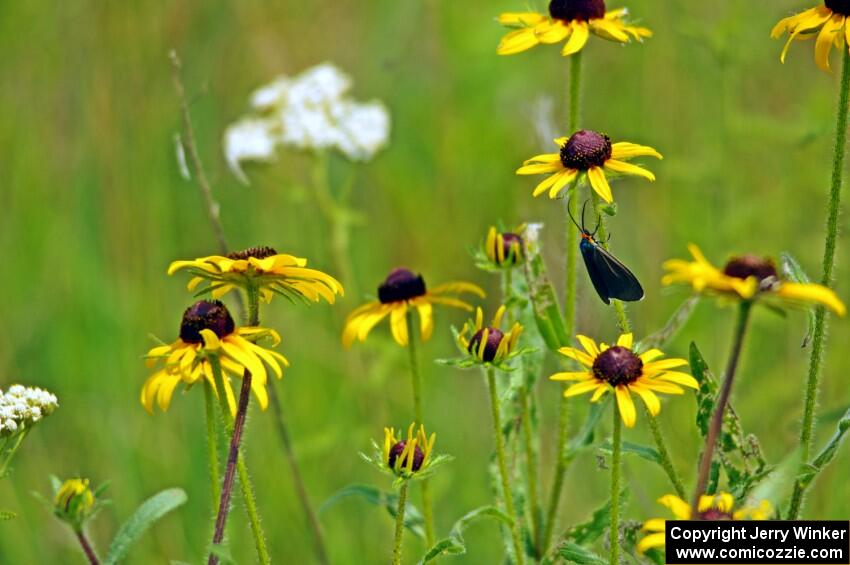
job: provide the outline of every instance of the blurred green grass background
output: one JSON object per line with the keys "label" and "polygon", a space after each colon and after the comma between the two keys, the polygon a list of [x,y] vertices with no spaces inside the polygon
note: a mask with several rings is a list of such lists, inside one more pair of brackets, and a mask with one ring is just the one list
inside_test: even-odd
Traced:
{"label": "blurred green grass background", "polygon": [[[474,269],[467,252],[494,222],[544,221],[549,267],[561,287],[564,251],[562,205],[529,196],[535,181],[512,174],[522,159],[551,148],[534,132],[534,108],[542,95],[553,98],[558,123],[565,124],[568,65],[553,46],[506,58],[494,53],[503,31],[493,19],[499,12],[523,9],[524,0],[451,1],[213,2],[7,2],[0,4],[0,149],[0,242],[3,337],[0,341],[0,386],[19,382],[47,387],[59,396],[61,407],[26,440],[11,478],[0,482],[0,501],[20,518],[0,525],[0,562],[19,564],[83,562],[73,538],[29,493],[48,490],[48,474],[89,476],[95,484],[108,480],[114,505],[99,516],[90,534],[101,547],[140,500],[165,487],[180,486],[189,491],[189,503],[157,525],[132,552],[131,563],[200,562],[210,534],[201,393],[176,397],[169,412],[148,416],[138,402],[150,332],[172,340],[189,298],[183,277],[166,277],[167,263],[216,251],[197,188],[179,175],[173,147],[180,120],[167,53],[174,47],[182,56],[199,145],[222,206],[223,223],[234,248],[262,244],[307,257],[316,267],[333,272],[328,233],[309,190],[309,157],[284,153],[275,165],[249,167],[252,187],[240,186],[225,168],[219,145],[223,128],[246,110],[249,92],[280,73],[291,74],[328,59],[354,76],[357,98],[381,98],[393,117],[392,145],[373,162],[358,169],[354,202],[367,221],[352,234],[352,260],[361,297],[349,294],[335,306],[295,307],[278,301],[264,311],[264,323],[280,329],[292,367],[279,388],[311,496],[316,506],[347,483],[387,483],[357,456],[386,425],[402,426],[411,419],[406,354],[381,326],[358,353],[341,350],[341,320],[394,266],[408,265],[435,283],[456,278],[476,281],[491,290],[490,306],[497,302],[497,280]],[[661,150],[666,160],[652,166],[657,183],[627,180],[614,187],[620,213],[611,223],[615,252],[642,277],[648,298],[631,309],[638,337],[660,327],[686,295],[659,287],[662,260],[686,254],[685,243],[697,242],[716,263],[732,252],[793,253],[814,278],[819,276],[837,77],[815,69],[811,44],[796,45],[784,67],[768,31],[778,19],[812,2],[712,2],[629,0],[628,7],[657,34],[644,44],[622,47],[592,38],[585,55],[584,125]],[[457,457],[433,482],[439,531],[444,533],[459,515],[490,500],[486,467],[492,444],[485,389],[480,375],[436,366],[426,360],[452,354],[449,326],[464,315],[440,309],[435,338],[424,347],[426,409],[440,449]],[[747,346],[734,401],[748,430],[758,434],[771,461],[783,460],[795,447],[808,351],[800,348],[806,316],[759,311]],[[271,413],[253,411],[247,434],[247,455],[275,562],[312,563],[311,543],[272,424]],[[384,562],[390,554],[392,523],[386,512],[349,499],[321,517],[334,563]],[[733,312],[704,302],[668,352],[682,357],[695,339],[717,372],[725,360]],[[569,472],[562,505],[562,525],[580,520],[607,498],[607,478],[590,451]],[[850,515],[849,450],[820,477],[809,499],[807,517],[845,519]],[[697,448],[693,400],[667,402],[660,417],[679,469],[691,484]],[[819,412],[835,413],[848,405],[847,322],[833,321]],[[653,500],[670,490],[660,470],[643,460],[627,458],[625,473],[633,492],[628,519],[664,515]],[[579,330],[609,340],[615,333],[614,316],[600,303],[580,271]],[[549,492],[558,387],[542,380],[537,391],[543,407],[543,485]],[[469,553],[457,563],[495,563],[502,550],[496,529],[489,523],[468,532]],[[243,511],[236,507],[228,536],[240,563],[254,559]],[[848,261],[845,247],[838,255],[837,291],[848,299]],[[405,555],[421,556],[423,543],[408,537]],[[641,422],[626,439],[650,441]],[[817,430],[821,441],[835,427],[825,421]]]}

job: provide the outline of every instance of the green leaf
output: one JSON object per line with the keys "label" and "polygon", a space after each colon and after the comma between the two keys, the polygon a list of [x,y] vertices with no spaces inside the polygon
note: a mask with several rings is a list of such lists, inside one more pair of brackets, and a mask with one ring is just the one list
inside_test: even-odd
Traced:
{"label": "green leaf", "polygon": [[210,553],[214,555],[219,558],[220,565],[235,564],[236,562],[232,556],[229,547],[221,544],[220,544],[210,546]]}
{"label": "green leaf", "polygon": [[844,437],[850,428],[850,409],[848,409],[838,423],[836,431],[812,463],[801,471],[798,478],[803,488],[807,487],[814,479],[820,471],[834,459],[836,453],[842,442]]}
{"label": "green leaf", "polygon": [[[780,254],[782,270],[787,279],[799,283],[806,284],[811,282],[810,278],[793,256],[789,252],[784,252]],[[816,313],[814,308],[807,308],[808,321],[807,328],[807,332],[802,341],[801,347],[806,348],[811,339],[813,334],[816,321]]]}
{"label": "green leaf", "polygon": [[[370,485],[354,484],[342,488],[325,501],[319,509],[320,514],[347,497],[359,497],[376,506],[383,506],[394,520],[397,515],[398,494],[384,491]],[[405,527],[420,538],[424,538],[424,518],[418,509],[408,502],[406,506],[404,521]]]}
{"label": "green leaf", "polygon": [[471,511],[459,519],[453,526],[447,537],[437,542],[423,557],[418,563],[422,565],[443,555],[457,555],[466,554],[467,548],[463,534],[468,527],[478,521],[489,518],[499,521],[509,526],[513,523],[510,517],[494,506],[484,506]]}
{"label": "green leaf", "polygon": [[567,542],[558,547],[558,555],[570,563],[575,563],[579,565],[608,565],[608,560],[603,558],[597,554],[573,542]]}
{"label": "green leaf", "polygon": [[[630,453],[657,464],[661,465],[662,463],[661,457],[658,451],[654,448],[647,446],[626,441],[622,442],[622,453]],[[610,439],[608,439],[598,448],[607,454],[612,453],[612,447]]]}
{"label": "green leaf", "polygon": [[168,513],[186,502],[187,496],[183,490],[178,488],[171,488],[160,492],[142,503],[133,514],[121,526],[112,541],[107,556],[103,561],[104,565],[111,565],[124,560],[131,546],[136,541],[158,520]]}
{"label": "green leaf", "polygon": [[567,335],[565,326],[556,295],[548,276],[545,263],[539,251],[539,245],[528,244],[527,249],[528,256],[524,264],[530,299],[532,304],[538,329],[548,348],[553,351],[569,344],[571,338]]}
{"label": "green leaf", "polygon": [[0,510],[0,521],[5,521],[14,519],[17,516],[15,512],[7,510]]}
{"label": "green leaf", "polygon": [[[563,537],[564,542],[568,543],[573,542],[580,545],[590,545],[599,539],[609,527],[610,519],[610,500],[594,511],[589,520],[583,523],[575,525],[567,530]],[[629,492],[626,487],[621,491],[620,500],[620,506],[621,514],[628,500]]]}

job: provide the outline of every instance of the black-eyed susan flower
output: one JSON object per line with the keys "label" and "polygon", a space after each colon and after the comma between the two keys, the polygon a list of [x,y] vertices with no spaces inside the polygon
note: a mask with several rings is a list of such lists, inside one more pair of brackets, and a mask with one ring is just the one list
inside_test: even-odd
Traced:
{"label": "black-eyed susan flower", "polygon": [[829,71],[829,57],[833,46],[840,48],[847,48],[850,36],[850,28],[847,24],[847,19],[850,15],[850,0],[824,0],[823,4],[809,9],[795,15],[780,20],[772,29],[771,36],[775,39],[788,32],[789,37],[782,51],[780,58],[783,63],[793,41],[816,38],[814,54],[815,62],[822,70]]}
{"label": "black-eyed susan flower", "polygon": [[842,317],[846,314],[846,307],[832,290],[819,284],[791,282],[781,279],[774,262],[770,259],[751,255],[732,257],[721,271],[708,261],[696,245],[690,244],[688,248],[693,258],[692,261],[674,259],[666,261],[663,266],[667,272],[662,279],[662,284],[667,285],[679,283],[690,285],[695,292],[713,294],[726,301],[763,300],[778,307],[814,304],[826,306]]}
{"label": "black-eyed susan flower", "polygon": [[407,312],[414,307],[419,314],[421,339],[425,342],[433,333],[433,305],[439,304],[471,311],[473,306],[453,295],[468,293],[484,298],[485,292],[475,284],[464,282],[453,282],[442,284],[428,291],[422,276],[404,268],[398,268],[393,270],[378,288],[378,300],[366,303],[355,309],[347,318],[342,336],[343,344],[348,348],[355,340],[364,341],[372,329],[385,317],[390,316],[390,325],[393,337],[398,344],[403,346],[408,344]]}
{"label": "black-eyed susan flower", "polygon": [[560,372],[549,377],[553,381],[577,381],[563,392],[568,397],[592,392],[591,402],[597,402],[609,391],[614,392],[623,422],[628,427],[634,427],[636,420],[636,410],[631,394],[638,394],[653,417],[660,412],[660,401],[656,393],[673,394],[679,395],[685,393],[681,386],[698,389],[700,385],[692,376],[674,369],[688,365],[687,360],[675,358],[659,360],[664,354],[659,349],[651,349],[640,354],[633,351],[633,336],[629,333],[620,336],[616,344],[610,347],[603,343],[597,344],[594,340],[582,335],[576,336],[585,351],[567,346],[558,350],[561,354],[580,363],[586,370],[578,372]]}
{"label": "black-eyed susan flower", "polygon": [[649,156],[661,159],[662,155],[652,148],[627,142],[612,143],[608,136],[594,131],[580,130],[568,138],[563,137],[553,140],[559,148],[559,153],[537,155],[527,160],[516,172],[520,175],[549,174],[547,178],[538,184],[533,193],[535,198],[548,190],[550,198],[556,198],[572,181],[581,180],[585,177],[595,191],[607,203],[613,202],[613,196],[606,174],[638,176],[654,182],[655,176],[650,171],[625,161],[636,157]]}
{"label": "black-eyed susan flower", "polygon": [[168,269],[169,275],[186,268],[192,276],[188,284],[188,290],[194,290],[205,281],[210,283],[195,295],[210,293],[215,300],[236,288],[259,292],[260,298],[268,304],[276,293],[291,300],[297,299],[313,302],[323,299],[333,305],[337,295],[344,295],[344,289],[339,281],[323,272],[306,267],[308,260],[286,254],[280,254],[273,248],[264,246],[251,248],[224,256],[216,255],[172,262]]}
{"label": "black-eyed susan flower", "polygon": [[607,11],[604,0],[550,0],[548,14],[534,12],[504,13],[499,16],[498,20],[502,25],[516,29],[503,37],[496,51],[501,55],[510,55],[525,51],[539,44],[554,44],[565,42],[561,52],[565,57],[578,52],[585,46],[591,32],[597,36],[614,42],[627,43],[633,39],[638,41],[652,36],[652,32],[646,28],[627,24],[628,11],[624,8]]}
{"label": "black-eyed susan flower", "polygon": [[448,455],[434,455],[433,449],[436,441],[436,433],[427,434],[424,425],[417,426],[413,422],[408,428],[405,436],[402,430],[396,430],[390,427],[384,428],[384,439],[380,445],[373,440],[374,453],[371,457],[361,453],[364,459],[383,472],[393,475],[399,480],[419,479],[427,477],[434,473],[435,468],[451,459]]}
{"label": "black-eyed susan flower", "polygon": [[[736,509],[734,497],[725,491],[712,496],[704,495],[700,497],[698,508],[700,520],[768,520],[772,511],[770,503],[764,499],[756,507],[744,506]],[[641,553],[653,548],[665,547],[665,521],[662,517],[645,521],[642,529],[649,533],[638,542],[637,549]],[[658,499],[659,503],[669,509],[677,520],[691,520],[691,505],[672,493]]]}
{"label": "black-eyed susan flower", "polygon": [[72,478],[64,481],[54,495],[53,504],[53,510],[55,515],[72,526],[75,530],[79,530],[84,522],[92,515],[95,509],[95,495],[90,488],[88,479],[78,478]]}
{"label": "black-eyed susan flower", "polygon": [[168,409],[175,388],[182,382],[188,387],[203,380],[216,391],[215,362],[220,365],[225,386],[225,394],[232,412],[236,412],[236,403],[230,382],[231,378],[241,379],[246,369],[252,374],[251,388],[261,408],[265,410],[268,404],[268,394],[266,389],[267,375],[266,366],[278,377],[282,379],[283,367],[288,367],[289,363],[283,355],[255,343],[261,338],[270,338],[274,347],[281,341],[275,330],[259,327],[237,327],[226,307],[220,301],[199,301],[185,311],[182,319],[179,338],[170,344],[154,347],[148,353],[146,362],[149,368],[161,365],[160,369],[148,378],[141,390],[141,404],[152,414],[154,402],[164,411]]}
{"label": "black-eyed susan flower", "polygon": [[456,332],[456,340],[458,347],[465,356],[459,359],[441,360],[440,363],[466,368],[477,365],[491,365],[502,370],[512,370],[507,362],[516,357],[532,350],[518,348],[518,340],[524,329],[520,323],[516,322],[512,325],[509,331],[502,330],[501,326],[507,306],[503,305],[498,308],[489,325],[485,325],[483,310],[479,307],[476,311],[475,319],[467,321],[460,332]]}
{"label": "black-eyed susan flower", "polygon": [[[523,239],[520,233],[512,232],[500,232],[494,226],[489,229],[484,246],[484,251],[487,257],[492,264],[498,267],[505,267],[509,268],[521,263],[524,257],[524,244]],[[521,228],[516,232],[521,232]]]}

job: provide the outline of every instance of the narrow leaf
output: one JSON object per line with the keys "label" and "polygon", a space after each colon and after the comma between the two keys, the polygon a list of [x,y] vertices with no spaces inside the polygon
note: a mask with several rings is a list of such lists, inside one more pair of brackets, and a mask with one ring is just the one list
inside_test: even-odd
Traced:
{"label": "narrow leaf", "polygon": [[558,547],[558,555],[568,562],[580,565],[607,565],[608,561],[597,554],[573,542],[567,542]]}
{"label": "narrow leaf", "polygon": [[842,442],[844,437],[850,428],[850,409],[848,409],[838,423],[837,430],[811,464],[801,471],[798,478],[804,488],[810,484],[821,470],[833,460]]}
{"label": "narrow leaf", "polygon": [[[325,501],[319,509],[320,514],[344,499],[350,497],[359,497],[373,505],[385,508],[394,520],[397,513],[398,497],[396,493],[383,491],[370,485],[354,484],[342,488]],[[404,524],[406,528],[420,538],[424,538],[424,518],[418,509],[408,502],[405,511]]]}
{"label": "narrow leaf", "polygon": [[[662,463],[661,457],[656,448],[626,441],[622,443],[622,453],[630,453],[657,464],[661,465]],[[609,455],[612,451],[612,445],[610,439],[608,439],[600,445],[599,449]]]}
{"label": "narrow leaf", "polygon": [[[781,260],[781,266],[783,273],[788,280],[804,284],[812,282],[810,278],[797,261],[789,252],[784,252],[780,254]],[[801,347],[805,348],[811,340],[813,334],[816,321],[816,314],[814,308],[807,308],[807,315],[808,319],[807,328],[807,332],[802,341]]]}
{"label": "narrow leaf", "polygon": [[152,525],[166,514],[185,503],[187,499],[186,493],[182,489],[174,488],[161,491],[141,504],[130,518],[125,521],[119,529],[112,541],[107,556],[104,561],[104,565],[113,565],[125,559],[131,545],[141,537]]}
{"label": "narrow leaf", "polygon": [[419,565],[423,565],[443,555],[458,555],[465,554],[467,549],[463,534],[468,527],[478,521],[489,518],[499,521],[509,526],[512,524],[512,520],[505,513],[493,506],[484,506],[471,511],[459,519],[453,526],[447,538],[438,541],[423,557],[419,562]]}

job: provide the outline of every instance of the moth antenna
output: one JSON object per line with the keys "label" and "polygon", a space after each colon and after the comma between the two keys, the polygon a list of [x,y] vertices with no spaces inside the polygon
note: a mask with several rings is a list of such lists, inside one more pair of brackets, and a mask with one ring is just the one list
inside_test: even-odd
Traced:
{"label": "moth antenna", "polygon": [[568,204],[567,208],[568,214],[571,220],[576,227],[581,231],[583,231],[583,227],[578,224],[570,211],[571,205],[572,195],[568,200]]}

